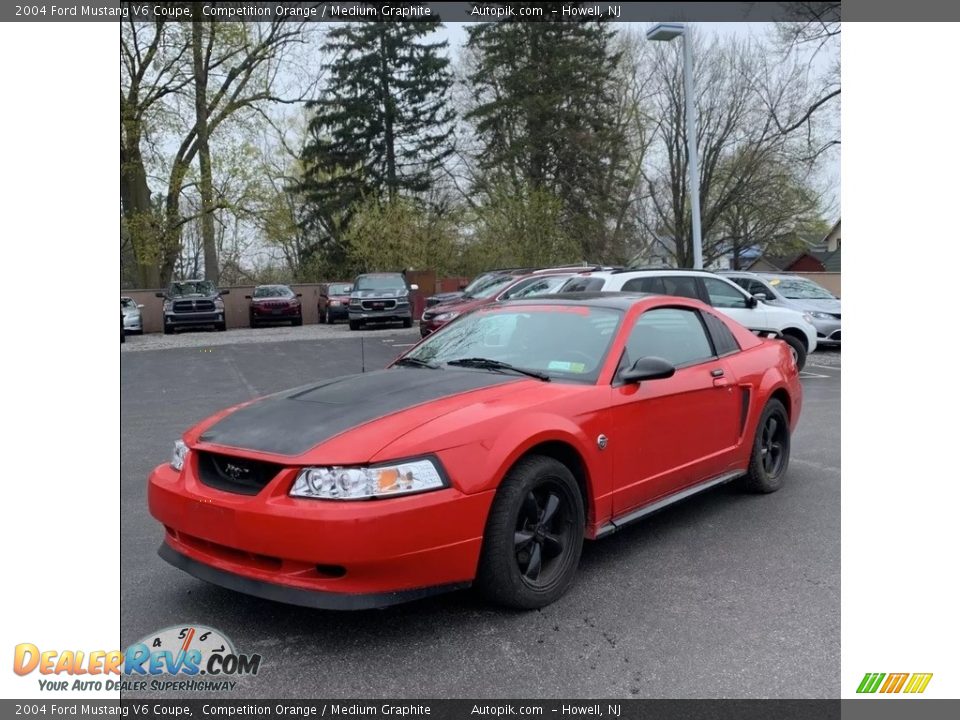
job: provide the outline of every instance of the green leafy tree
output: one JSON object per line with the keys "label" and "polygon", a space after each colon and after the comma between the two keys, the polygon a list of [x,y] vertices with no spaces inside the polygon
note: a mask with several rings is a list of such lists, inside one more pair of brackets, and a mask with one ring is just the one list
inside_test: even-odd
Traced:
{"label": "green leafy tree", "polygon": [[452,216],[432,213],[414,199],[398,197],[384,202],[371,198],[358,204],[354,209],[352,222],[345,234],[351,268],[358,272],[381,271],[399,271],[409,269],[434,269],[441,273],[451,271],[455,254],[456,223]]}
{"label": "green leafy tree", "polygon": [[300,188],[307,202],[307,221],[334,246],[347,223],[331,226],[326,219],[340,216],[366,198],[385,199],[392,203],[401,197],[427,192],[445,158],[450,154],[453,114],[447,100],[451,83],[448,59],[441,53],[447,42],[427,42],[422,39],[438,28],[439,21],[383,23],[347,23],[331,28],[324,50],[334,55],[327,68],[329,84],[321,97],[307,104],[314,113],[308,127],[308,138],[302,153],[304,178]]}
{"label": "green leafy tree", "polygon": [[570,234],[578,239],[583,256],[607,255],[618,213],[616,203],[628,183],[627,158],[622,153],[626,141],[624,117],[619,111],[618,69],[621,58],[612,28],[601,21],[568,22],[513,22],[482,23],[469,28],[466,48],[472,65],[467,77],[475,98],[465,118],[473,124],[479,143],[476,153],[479,170],[474,189],[487,193],[506,184],[529,198],[543,192],[559,200],[561,214]]}
{"label": "green leafy tree", "polygon": [[511,185],[503,184],[489,189],[489,201],[475,209],[474,223],[476,236],[463,250],[462,267],[470,274],[496,267],[543,266],[578,262],[582,259],[580,244],[567,232],[562,201],[544,189],[526,188],[519,191]]}

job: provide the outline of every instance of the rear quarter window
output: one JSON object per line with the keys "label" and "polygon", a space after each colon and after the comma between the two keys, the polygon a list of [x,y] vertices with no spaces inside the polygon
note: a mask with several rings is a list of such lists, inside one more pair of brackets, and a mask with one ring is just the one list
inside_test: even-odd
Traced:
{"label": "rear quarter window", "polygon": [[740,351],[742,349],[733,334],[722,320],[708,312],[701,313],[713,343],[717,356],[723,356],[731,353]]}

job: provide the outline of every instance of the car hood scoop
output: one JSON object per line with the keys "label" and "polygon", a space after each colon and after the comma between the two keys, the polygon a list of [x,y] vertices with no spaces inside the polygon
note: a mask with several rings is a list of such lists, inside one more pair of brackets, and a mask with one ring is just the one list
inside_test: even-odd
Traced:
{"label": "car hood scoop", "polygon": [[455,369],[434,370],[414,368],[391,368],[391,369],[341,377],[269,396],[237,410],[205,430],[199,439],[203,442],[242,449],[292,456],[299,455],[334,436],[373,420],[442,398],[488,387],[523,380],[511,375]]}

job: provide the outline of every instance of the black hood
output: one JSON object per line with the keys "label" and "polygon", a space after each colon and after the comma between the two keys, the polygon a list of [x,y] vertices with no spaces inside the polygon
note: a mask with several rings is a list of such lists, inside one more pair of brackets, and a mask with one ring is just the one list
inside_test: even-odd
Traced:
{"label": "black hood", "polygon": [[442,370],[410,368],[393,368],[340,377],[269,396],[236,411],[208,428],[200,437],[200,441],[238,448],[284,455],[299,455],[340,433],[367,422],[430,401],[504,383],[517,382],[520,378],[503,374],[451,368]]}

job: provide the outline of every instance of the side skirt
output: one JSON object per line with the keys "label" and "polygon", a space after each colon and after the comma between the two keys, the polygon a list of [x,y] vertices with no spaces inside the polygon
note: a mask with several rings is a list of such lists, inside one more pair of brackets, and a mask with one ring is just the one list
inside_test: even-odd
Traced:
{"label": "side skirt", "polygon": [[667,496],[642,507],[615,518],[600,528],[595,535],[597,539],[610,535],[626,525],[632,523],[669,506],[711,488],[731,481],[745,474],[746,470],[736,470],[694,485]]}

